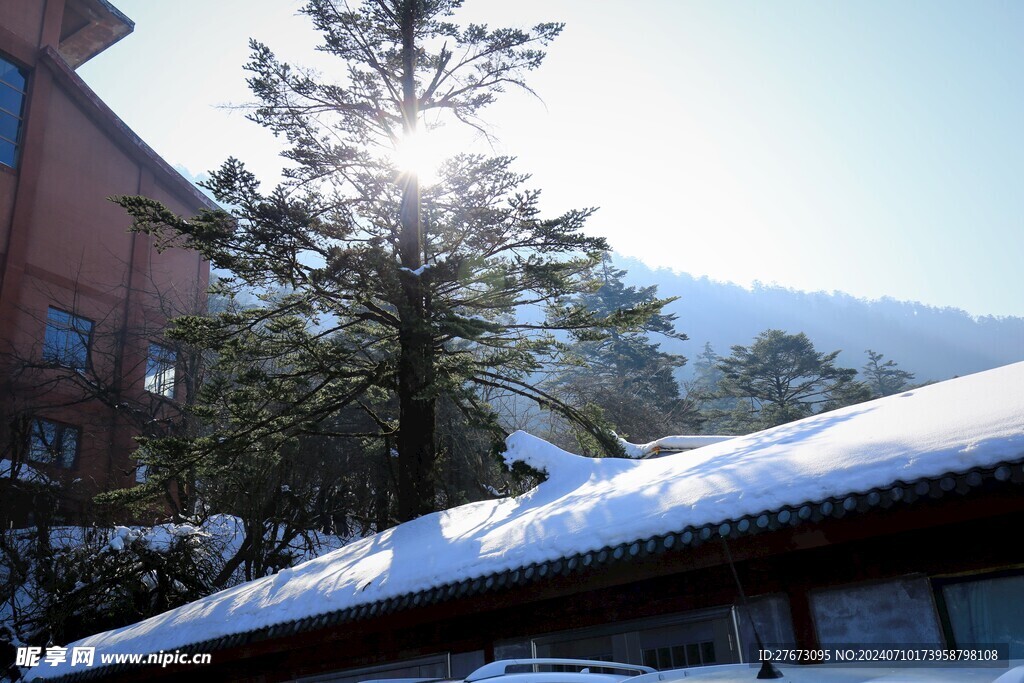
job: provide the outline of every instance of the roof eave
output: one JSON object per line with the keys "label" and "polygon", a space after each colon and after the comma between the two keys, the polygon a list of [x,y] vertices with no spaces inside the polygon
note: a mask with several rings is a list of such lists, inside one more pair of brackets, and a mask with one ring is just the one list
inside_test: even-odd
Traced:
{"label": "roof eave", "polygon": [[80,0],[73,4],[69,2],[69,8],[74,7],[76,17],[84,18],[84,23],[66,26],[67,33],[61,37],[58,51],[71,68],[75,69],[133,32],[135,23],[107,0]]}

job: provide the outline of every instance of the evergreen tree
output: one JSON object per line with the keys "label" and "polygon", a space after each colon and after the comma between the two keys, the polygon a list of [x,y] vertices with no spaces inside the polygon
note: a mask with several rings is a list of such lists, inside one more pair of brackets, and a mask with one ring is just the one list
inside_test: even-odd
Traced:
{"label": "evergreen tree", "polygon": [[760,333],[750,347],[739,345],[733,346],[731,356],[721,360],[718,366],[724,375],[721,385],[725,394],[742,399],[751,418],[751,428],[762,429],[797,420],[824,409],[830,409],[857,402],[867,397],[854,378],[857,370],[837,367],[834,362],[840,351],[824,354],[817,351],[804,333],[792,335],[779,330],[769,329]]}
{"label": "evergreen tree", "polygon": [[623,281],[626,271],[612,267],[610,256],[606,255],[595,271],[595,279],[601,285],[594,291],[572,297],[570,304],[584,309],[604,322],[602,327],[571,331],[572,344],[565,350],[573,365],[557,375],[553,383],[555,393],[573,404],[590,411],[598,419],[603,419],[622,436],[641,442],[693,430],[699,422],[694,405],[682,397],[675,372],[687,362],[684,356],[663,352],[651,338],[652,333],[685,341],[686,335],[675,330],[675,315],[662,313],[663,307],[674,299],[658,299],[655,286],[640,288],[626,286]]}
{"label": "evergreen tree", "polygon": [[[582,305],[554,306],[542,324],[518,323],[511,313],[581,291],[606,243],[580,232],[592,209],[574,210],[553,218],[541,218],[538,191],[524,187],[528,177],[512,170],[512,158],[458,154],[442,165],[437,182],[428,186],[399,160],[420,138],[429,112],[431,126],[446,118],[480,127],[478,115],[505,87],[525,87],[524,75],[542,64],[545,46],[561,32],[561,24],[547,23],[525,30],[456,25],[449,19],[462,0],[365,0],[357,10],[333,0],[310,0],[304,10],[323,35],[322,50],[341,59],[347,77],[342,84],[329,83],[279,60],[267,46],[253,41],[249,83],[259,103],[251,118],[288,141],[286,182],[266,192],[238,160],[229,159],[206,185],[231,211],[206,211],[190,219],[179,218],[151,198],[118,198],[134,219],[134,229],[156,235],[161,245],[175,244],[199,250],[215,267],[232,272],[222,291],[286,289],[290,295],[265,300],[258,309],[179,321],[173,333],[245,369],[206,392],[204,412],[217,430],[201,438],[147,443],[147,451],[164,474],[219,457],[244,457],[254,446],[275,453],[299,435],[323,433],[322,425],[341,410],[361,410],[376,415],[372,431],[331,435],[393,441],[397,454],[397,517],[401,522],[437,508],[437,405],[442,395],[475,423],[495,427],[476,390],[496,388],[529,398],[580,423],[609,451],[617,448],[614,439],[584,414],[534,387],[529,380],[556,347],[551,330],[583,330],[604,324]],[[397,417],[375,413],[375,406],[397,404]]]}
{"label": "evergreen tree", "polygon": [[869,349],[865,351],[869,359],[862,369],[862,374],[875,397],[882,397],[898,393],[906,389],[915,376],[913,373],[899,369],[895,361],[889,360],[882,362],[884,355]]}
{"label": "evergreen tree", "polygon": [[709,395],[713,395],[718,393],[719,386],[724,375],[718,365],[721,359],[714,350],[710,342],[705,342],[702,351],[694,358],[694,373],[693,388]]}
{"label": "evergreen tree", "polygon": [[698,403],[703,420],[701,431],[706,434],[744,434],[752,430],[749,411],[741,400],[722,391],[721,385],[725,375],[719,366],[722,359],[714,350],[710,342],[705,342],[703,349],[694,359],[694,376],[687,389]]}

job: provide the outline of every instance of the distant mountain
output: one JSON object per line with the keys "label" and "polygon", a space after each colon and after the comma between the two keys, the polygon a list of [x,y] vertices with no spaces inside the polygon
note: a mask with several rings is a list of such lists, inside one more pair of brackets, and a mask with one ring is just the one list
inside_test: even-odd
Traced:
{"label": "distant mountain", "polygon": [[728,355],[733,344],[749,345],[757,333],[770,327],[792,333],[805,332],[820,352],[842,349],[839,359],[842,366],[860,369],[866,361],[865,349],[871,349],[898,363],[901,368],[916,373],[915,382],[946,379],[1024,360],[1024,317],[973,316],[960,309],[935,307],[893,299],[863,300],[843,293],[803,292],[776,286],[756,285],[752,290],[730,283],[718,282],[664,269],[652,269],[638,260],[616,256],[615,265],[627,269],[626,283],[641,286],[657,285],[660,297],[680,297],[666,309],[678,316],[677,328],[689,335],[689,341],[663,340],[662,349],[694,358],[708,341],[719,355]]}

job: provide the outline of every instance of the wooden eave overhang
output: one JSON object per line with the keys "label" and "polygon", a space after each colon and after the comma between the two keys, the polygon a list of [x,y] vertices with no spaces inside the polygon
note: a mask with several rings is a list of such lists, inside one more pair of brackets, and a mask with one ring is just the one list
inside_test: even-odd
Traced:
{"label": "wooden eave overhang", "polygon": [[107,0],[68,0],[64,12],[59,43],[59,52],[72,69],[76,69],[90,59],[131,33],[134,29],[134,22],[114,6]]}

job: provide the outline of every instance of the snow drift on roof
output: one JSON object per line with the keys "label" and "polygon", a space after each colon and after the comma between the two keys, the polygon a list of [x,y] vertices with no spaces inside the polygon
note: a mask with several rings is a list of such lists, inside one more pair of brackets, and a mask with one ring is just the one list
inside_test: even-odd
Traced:
{"label": "snow drift on roof", "polygon": [[[462,580],[745,515],[890,485],[1024,458],[1024,362],[816,416],[707,447],[656,460],[592,459],[573,455],[520,431],[509,437],[506,460],[521,460],[550,474],[545,482],[519,498],[477,502],[416,519],[275,575],[243,584],[133,625],[86,638],[75,645],[96,646],[100,652],[141,653],[173,650],[190,644],[374,602]],[[38,666],[31,674],[46,678],[80,670],[62,667]]]}

